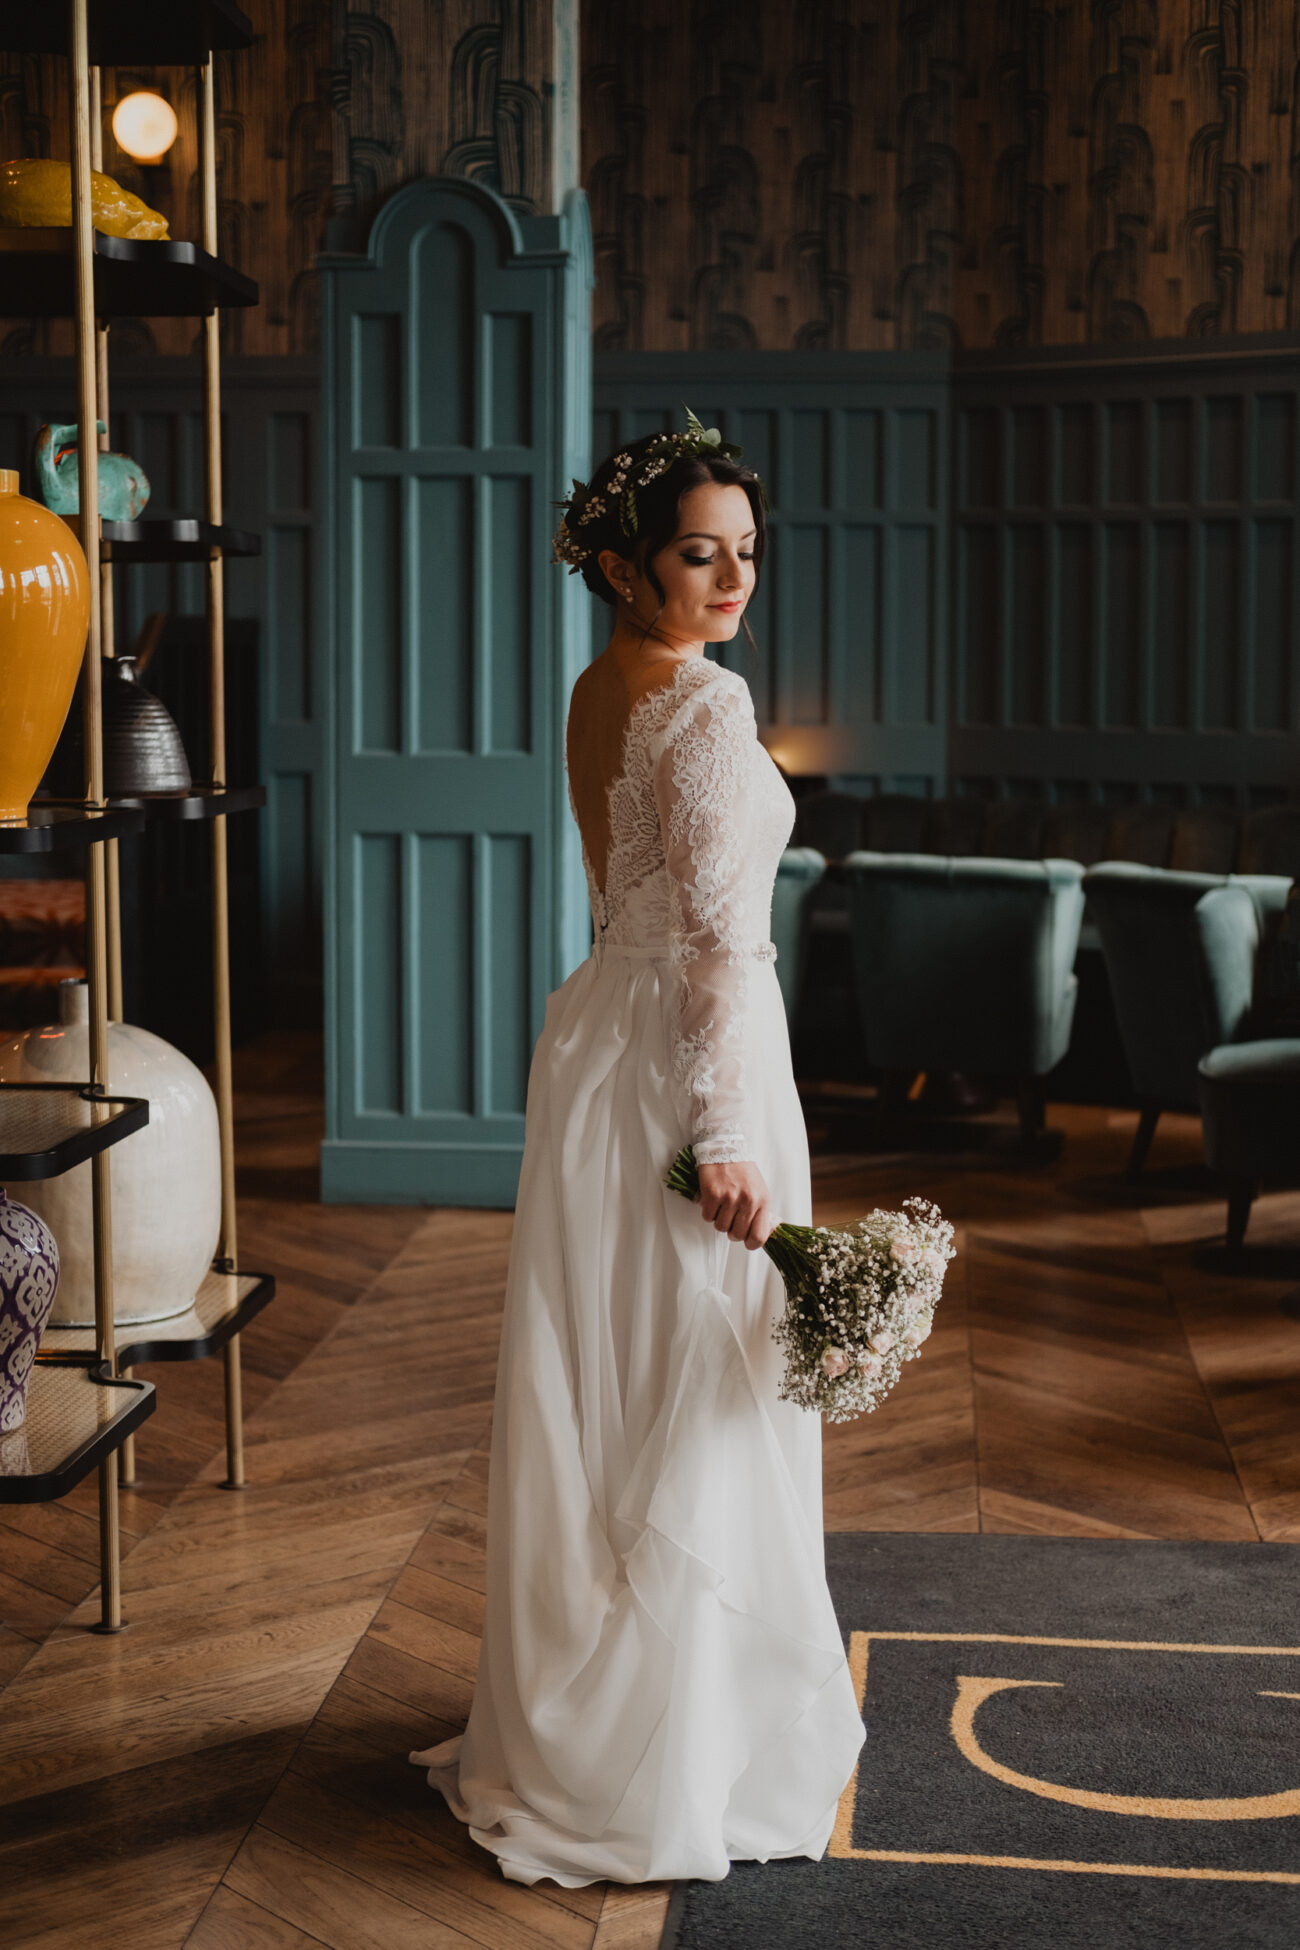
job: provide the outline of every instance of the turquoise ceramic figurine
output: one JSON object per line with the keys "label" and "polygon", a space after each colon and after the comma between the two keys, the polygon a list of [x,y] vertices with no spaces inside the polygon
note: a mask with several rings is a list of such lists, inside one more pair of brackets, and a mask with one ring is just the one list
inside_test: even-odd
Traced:
{"label": "turquoise ceramic figurine", "polygon": [[[79,513],[78,430],[76,423],[67,425],[51,424],[40,428],[32,455],[41,493],[49,508],[60,516]],[[150,484],[141,466],[125,454],[106,452],[98,456],[98,497],[100,518],[113,521],[139,520],[150,498]],[[106,431],[103,421],[97,421],[97,430]]]}

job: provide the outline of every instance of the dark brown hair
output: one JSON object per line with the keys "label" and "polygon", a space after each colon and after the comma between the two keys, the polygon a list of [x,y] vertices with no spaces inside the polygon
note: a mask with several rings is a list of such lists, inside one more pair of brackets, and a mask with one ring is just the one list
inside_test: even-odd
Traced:
{"label": "dark brown hair", "polygon": [[[630,477],[635,480],[638,464],[660,436],[652,434],[624,445],[602,462],[589,484],[591,496],[600,496],[606,503],[604,512],[579,526],[577,509],[568,517],[588,553],[578,567],[587,588],[613,606],[618,596],[597,561],[602,550],[611,549],[645,575],[663,607],[666,593],[651,565],[652,558],[670,543],[678,527],[681,498],[694,487],[711,483],[741,486],[750,502],[755,531],[752,553],[757,577],[765,549],[766,523],[762,489],[757,474],[742,462],[716,455],[685,454],[647,484],[635,488],[637,527],[635,535],[627,536],[620,524],[617,504],[610,501],[606,488],[627,456],[631,457]],[[751,647],[757,648],[746,617],[741,618],[742,627]]]}

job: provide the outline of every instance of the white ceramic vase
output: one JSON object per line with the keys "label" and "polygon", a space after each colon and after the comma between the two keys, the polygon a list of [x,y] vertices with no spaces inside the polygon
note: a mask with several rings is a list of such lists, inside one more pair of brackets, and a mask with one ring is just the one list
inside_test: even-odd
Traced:
{"label": "white ceramic vase", "polygon": [[[221,1175],[217,1112],[213,1094],[199,1069],[166,1041],[138,1027],[114,1023],[109,1026],[109,1094],[149,1099],[149,1125],[109,1149],[115,1314],[117,1321],[157,1321],[188,1311],[216,1251],[220,1229]],[[90,1162],[54,1178],[21,1186],[21,1200],[47,1224],[58,1245],[61,1275],[50,1326],[93,1326],[94,1305]],[[59,984],[59,1024],[30,1030],[0,1045],[0,1080],[7,1082],[84,1082],[89,1073],[88,991],[84,980]]]}

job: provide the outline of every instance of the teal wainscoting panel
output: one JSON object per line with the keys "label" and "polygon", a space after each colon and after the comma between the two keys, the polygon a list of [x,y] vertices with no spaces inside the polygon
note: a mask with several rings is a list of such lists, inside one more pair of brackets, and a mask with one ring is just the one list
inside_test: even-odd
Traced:
{"label": "teal wainscoting panel", "polygon": [[[750,682],[762,738],[789,773],[906,780],[939,789],[947,768],[949,508],[948,363],[944,355],[746,352],[733,354],[609,353],[597,356],[593,448],[598,459],[639,434],[683,426],[683,403],[737,444],[765,481],[771,505],[767,558],[748,616],[757,651],[740,634],[717,654]],[[596,647],[609,636],[610,610],[595,604]]]}
{"label": "teal wainscoting panel", "polygon": [[399,478],[383,476],[355,480],[355,507],[351,530],[352,626],[354,641],[365,650],[354,662],[352,677],[357,748],[362,752],[399,754],[402,748],[405,664],[403,563],[407,552],[402,529],[403,482]]}
{"label": "teal wainscoting panel", "polygon": [[418,1020],[416,1113],[469,1120],[475,1111],[475,1082],[482,1065],[475,1060],[475,909],[474,841],[470,835],[416,835],[415,888],[418,965],[433,1004]]}
{"label": "teal wainscoting panel", "polygon": [[403,1044],[406,1016],[403,967],[405,940],[401,835],[393,834],[357,834],[355,838],[354,910],[357,925],[353,933],[355,1038],[354,1045],[356,1106],[360,1117],[400,1117],[405,1105]]}
{"label": "teal wainscoting panel", "polygon": [[986,796],[1013,793],[1106,804],[1155,797],[1167,803],[1251,806],[1297,792],[1296,732],[1300,730],[1300,636],[1297,613],[1297,442],[1300,366],[1293,343],[1236,341],[1157,344],[1137,349],[956,356],[953,363],[953,707],[948,756],[955,786]]}
{"label": "teal wainscoting panel", "polygon": [[321,1167],[325,1199],[500,1205],[513,1203],[522,1149],[528,1070],[548,995],[585,954],[590,936],[579,855],[565,805],[562,735],[569,688],[589,653],[587,598],[550,558],[556,501],[589,469],[591,252],[586,203],[575,192],[560,216],[521,219],[490,191],[458,178],[408,184],[383,207],[364,257],[323,258],[322,404],[327,453],[328,665],[326,1056],[327,1128]]}
{"label": "teal wainscoting panel", "polygon": [[474,483],[469,477],[420,478],[413,483],[415,543],[411,565],[412,587],[413,672],[418,694],[414,702],[418,751],[431,755],[454,753],[468,755],[473,751],[474,670],[463,652],[475,615]]}

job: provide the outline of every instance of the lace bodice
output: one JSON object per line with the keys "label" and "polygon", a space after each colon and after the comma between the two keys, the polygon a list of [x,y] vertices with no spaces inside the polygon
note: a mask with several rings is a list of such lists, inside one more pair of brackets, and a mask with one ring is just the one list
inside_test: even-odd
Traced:
{"label": "lace bodice", "polygon": [[794,804],[780,773],[758,740],[750,691],[742,678],[700,656],[682,661],[671,680],[644,694],[633,706],[625,728],[621,767],[609,790],[606,887],[597,886],[585,844],[582,849],[599,958],[608,947],[666,948],[672,995],[673,1063],[688,1103],[689,1137],[700,1163],[753,1159],[745,1116],[747,992],[755,964],[776,957],[769,936],[772,884],[793,824]]}

